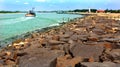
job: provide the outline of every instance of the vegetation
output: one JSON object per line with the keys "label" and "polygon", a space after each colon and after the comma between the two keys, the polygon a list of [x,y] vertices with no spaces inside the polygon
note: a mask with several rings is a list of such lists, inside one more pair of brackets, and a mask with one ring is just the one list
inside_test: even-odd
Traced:
{"label": "vegetation", "polygon": [[0,13],[20,13],[20,11],[0,11]]}
{"label": "vegetation", "polygon": [[[68,12],[88,12],[90,10],[88,9],[77,9],[73,10],[69,10]],[[120,13],[120,9],[118,10],[106,9],[105,12],[108,13],[106,12],[115,13]],[[95,13],[97,10],[98,9],[91,9],[91,12]]]}
{"label": "vegetation", "polygon": [[[90,10],[88,9],[76,9],[72,11],[68,11],[71,12],[88,12]],[[91,9],[91,12],[96,12],[98,10],[96,9]]]}
{"label": "vegetation", "polygon": [[115,10],[109,9],[111,10],[107,9],[106,8],[105,12],[116,13],[120,13],[120,8],[119,10]]}

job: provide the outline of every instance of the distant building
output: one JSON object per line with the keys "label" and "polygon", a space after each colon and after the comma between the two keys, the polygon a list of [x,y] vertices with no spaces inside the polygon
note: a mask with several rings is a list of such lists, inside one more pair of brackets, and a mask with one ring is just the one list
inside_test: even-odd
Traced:
{"label": "distant building", "polygon": [[89,7],[89,13],[91,13],[91,9]]}
{"label": "distant building", "polygon": [[105,13],[105,10],[97,10],[96,13]]}

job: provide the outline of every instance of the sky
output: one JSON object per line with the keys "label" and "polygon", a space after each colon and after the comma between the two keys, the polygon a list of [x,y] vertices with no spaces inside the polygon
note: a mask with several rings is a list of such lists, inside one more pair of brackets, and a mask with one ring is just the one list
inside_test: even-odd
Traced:
{"label": "sky", "polygon": [[97,9],[120,9],[119,3],[120,5],[120,0],[0,0],[0,10],[7,10],[18,11],[16,10],[23,11],[29,10],[33,7],[35,7],[35,10],[40,11],[45,11],[60,10],[67,10],[82,9],[94,8]]}

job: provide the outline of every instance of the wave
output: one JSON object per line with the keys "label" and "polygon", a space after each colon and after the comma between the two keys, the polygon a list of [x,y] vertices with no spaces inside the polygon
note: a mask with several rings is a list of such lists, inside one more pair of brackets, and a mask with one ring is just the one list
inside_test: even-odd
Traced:
{"label": "wave", "polygon": [[59,26],[61,24],[58,23],[53,24],[49,25],[49,27],[54,26]]}
{"label": "wave", "polygon": [[20,17],[18,18],[5,20],[2,20],[0,25],[5,25],[12,24],[20,22],[29,20],[35,18],[33,17]]}

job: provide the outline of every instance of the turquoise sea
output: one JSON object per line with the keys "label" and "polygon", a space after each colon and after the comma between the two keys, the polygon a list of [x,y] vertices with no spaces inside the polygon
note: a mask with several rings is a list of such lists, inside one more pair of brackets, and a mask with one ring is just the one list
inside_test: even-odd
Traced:
{"label": "turquoise sea", "polygon": [[[13,13],[15,14],[0,14],[0,41],[2,41],[8,38],[14,37],[14,36],[22,34],[27,32],[34,31],[34,30],[43,28],[51,26],[58,25],[58,23],[62,23],[63,21],[66,22],[69,20],[67,19],[73,19],[79,17],[83,17],[80,15],[69,14],[65,14],[49,13],[39,13],[35,14],[38,16],[34,17],[25,17],[25,13],[15,13],[17,14]],[[64,17],[64,21],[63,19]]]}

